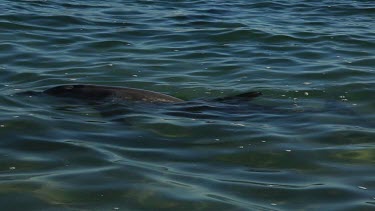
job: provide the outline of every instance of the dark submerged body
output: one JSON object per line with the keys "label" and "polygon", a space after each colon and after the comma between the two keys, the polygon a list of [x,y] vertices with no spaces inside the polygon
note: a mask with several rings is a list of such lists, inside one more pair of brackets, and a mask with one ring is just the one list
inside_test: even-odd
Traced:
{"label": "dark submerged body", "polygon": [[135,101],[155,103],[159,102],[162,103],[174,103],[183,102],[183,100],[167,95],[155,92],[144,90],[131,88],[115,87],[108,86],[86,85],[63,85],[59,86],[45,90],[43,93],[54,96],[59,97],[70,98],[74,98],[83,100],[94,100],[101,101],[99,100],[122,101]]}
{"label": "dark submerged body", "polygon": [[[258,96],[263,95],[259,92],[247,92],[242,94],[226,97],[210,99],[200,99],[185,101],[175,97],[160,93],[139,89],[119,87],[79,84],[74,85],[63,85],[54,87],[41,92],[28,91],[18,94],[25,95],[44,95],[56,97],[63,100],[57,104],[64,107],[78,106],[79,107],[87,105],[99,111],[103,117],[107,117],[111,119],[121,118],[127,115],[135,112],[152,113],[163,115],[179,116],[184,117],[210,120],[221,119],[234,120],[257,119],[259,115],[263,117],[268,116],[274,121],[278,120],[283,121],[287,118],[300,118],[299,115],[293,115],[301,112],[288,109],[249,103],[249,101]],[[357,116],[350,109],[328,105],[324,110],[335,112],[345,112]],[[324,111],[312,111],[307,113],[319,113]]]}
{"label": "dark submerged body", "polygon": [[[91,85],[63,85],[51,88],[44,91],[42,93],[53,96],[65,98],[76,99],[83,101],[101,101],[124,102],[136,102],[159,103],[175,103],[188,102],[181,99],[164,94],[156,92],[145,90],[132,88],[118,87],[107,86]],[[245,101],[261,95],[261,92],[249,92],[229,97],[217,98],[213,101],[221,102],[226,101],[245,100]]]}
{"label": "dark submerged body", "polygon": [[248,118],[256,113],[263,112],[266,110],[273,110],[273,108],[251,104],[247,102],[262,94],[259,92],[247,92],[242,94],[226,97],[207,99],[198,99],[186,101],[175,97],[164,94],[146,90],[122,87],[105,86],[85,84],[75,84],[71,85],[64,85],[53,87],[41,92],[28,91],[18,94],[25,95],[43,95],[56,97],[62,102],[56,102],[60,109],[85,106],[89,106],[99,111],[103,117],[107,117],[111,119],[120,118],[127,114],[136,113],[156,113],[162,115],[168,115],[204,119],[221,119],[224,117],[227,119],[237,119]]}
{"label": "dark submerged body", "polygon": [[236,118],[242,116],[246,116],[254,112],[250,111],[265,109],[261,106],[251,105],[246,102],[262,94],[259,92],[248,92],[233,96],[210,99],[200,99],[185,101],[175,97],[164,94],[146,90],[122,87],[118,87],[94,85],[79,84],[77,85],[63,85],[54,87],[41,92],[25,92],[26,95],[45,95],[57,97],[65,102],[77,104],[84,104],[92,106],[101,112],[102,116],[111,117],[119,117],[126,113],[139,112],[139,108],[143,112],[156,112],[161,114],[194,118],[215,119],[220,117],[224,113],[226,117],[230,118],[231,116]]}

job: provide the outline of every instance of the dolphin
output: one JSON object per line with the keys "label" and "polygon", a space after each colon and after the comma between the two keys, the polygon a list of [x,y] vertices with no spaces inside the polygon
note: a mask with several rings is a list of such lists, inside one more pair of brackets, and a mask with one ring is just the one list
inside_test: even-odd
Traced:
{"label": "dolphin", "polygon": [[86,84],[68,84],[66,85],[60,85],[41,91],[28,91],[16,94],[26,96],[49,96],[58,98],[64,103],[60,109],[64,109],[69,103],[68,107],[79,105],[87,105],[99,111],[103,117],[114,118],[121,117],[122,115],[139,111],[144,112],[152,112],[156,111],[167,115],[196,118],[213,119],[221,118],[223,113],[229,119],[232,115],[234,120],[255,111],[265,110],[263,106],[258,106],[246,103],[250,100],[261,95],[261,92],[247,92],[236,95],[216,98],[185,100],[161,93],[140,89],[125,87],[109,86]]}
{"label": "dolphin", "polygon": [[[136,102],[159,103],[181,103],[186,101],[172,96],[156,92],[147,90],[124,87],[109,86],[105,86],[86,84],[74,84],[70,85],[62,85],[50,88],[41,93],[46,94],[52,96],[64,98],[75,99],[85,101],[97,101],[128,102]],[[215,101],[223,102],[224,101],[230,101],[239,99],[244,100],[248,100],[256,97],[262,94],[259,92],[247,92],[245,93],[228,97],[216,98]],[[26,92],[25,94],[30,93],[32,92]]]}
{"label": "dolphin", "polygon": [[[274,121],[276,120],[285,121],[285,118],[300,118],[296,111],[289,109],[263,105],[259,105],[247,102],[261,95],[261,92],[253,91],[235,95],[210,99],[195,99],[186,101],[169,95],[147,90],[124,87],[108,86],[85,84],[70,84],[66,85],[61,85],[50,88],[40,92],[34,91],[27,91],[16,94],[31,96],[44,95],[56,97],[69,102],[87,104],[98,110],[105,117],[115,117],[136,111],[139,107],[142,112],[153,112],[157,111],[162,114],[200,119],[214,119],[243,120],[249,118],[257,118],[257,113],[265,114]],[[338,103],[333,102],[327,105],[323,110],[303,110],[311,114],[324,112],[346,112],[346,115],[355,116],[363,122],[368,122],[349,108],[345,108],[334,106]],[[136,105],[127,103],[136,102],[141,103]],[[153,106],[155,104],[160,106]]]}

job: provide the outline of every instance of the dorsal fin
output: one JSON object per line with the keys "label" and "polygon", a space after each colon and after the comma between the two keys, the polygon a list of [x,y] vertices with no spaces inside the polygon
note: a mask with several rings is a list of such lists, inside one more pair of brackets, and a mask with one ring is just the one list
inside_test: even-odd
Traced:
{"label": "dorsal fin", "polygon": [[262,93],[260,92],[248,92],[244,93],[233,96],[235,98],[247,98],[249,99],[257,97],[262,95]]}
{"label": "dorsal fin", "polygon": [[245,101],[252,100],[252,99],[262,95],[262,93],[260,92],[248,92],[244,93],[232,96],[225,97],[214,99],[216,101],[220,101],[220,102],[224,101],[241,100]]}

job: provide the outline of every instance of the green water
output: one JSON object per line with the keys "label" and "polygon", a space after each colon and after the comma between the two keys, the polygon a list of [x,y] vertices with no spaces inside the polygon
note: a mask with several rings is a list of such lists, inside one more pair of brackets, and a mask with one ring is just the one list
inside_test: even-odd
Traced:
{"label": "green water", "polygon": [[[1,210],[375,210],[375,204],[375,103],[374,99],[375,87],[375,7],[373,1],[292,1],[280,0],[258,1],[185,0],[173,1],[160,0],[70,1],[20,1],[1,0],[0,5],[0,202]],[[57,85],[75,83],[133,87],[165,93],[188,101],[197,99],[203,110],[195,111],[180,105],[154,105],[134,103],[106,103],[107,115],[95,107],[84,103],[74,104],[47,96],[20,96],[15,94],[22,91],[41,91]],[[248,91],[260,91],[264,94],[253,101],[235,105],[208,104],[203,100],[243,93]]]}

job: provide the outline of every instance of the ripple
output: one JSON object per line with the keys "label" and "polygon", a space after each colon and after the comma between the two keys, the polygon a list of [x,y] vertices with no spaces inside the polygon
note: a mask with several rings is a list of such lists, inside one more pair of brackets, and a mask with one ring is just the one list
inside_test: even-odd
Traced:
{"label": "ripple", "polygon": [[[180,209],[185,210],[274,210],[317,209],[333,210],[350,209],[371,209],[374,205],[374,102],[374,73],[373,6],[370,1],[310,2],[265,1],[259,2],[240,1],[230,2],[192,0],[172,1],[73,1],[69,2],[47,1],[5,1],[1,6],[3,12],[0,16],[0,78],[2,82],[0,100],[0,164],[0,198],[3,209],[100,210]],[[150,105],[122,102],[91,103],[66,101],[47,96],[17,95],[23,91],[41,91],[54,85],[84,83],[133,87],[161,92],[185,99],[186,103],[175,105]],[[250,91],[261,91],[263,96],[248,102],[217,103],[212,99],[244,93]]]}

